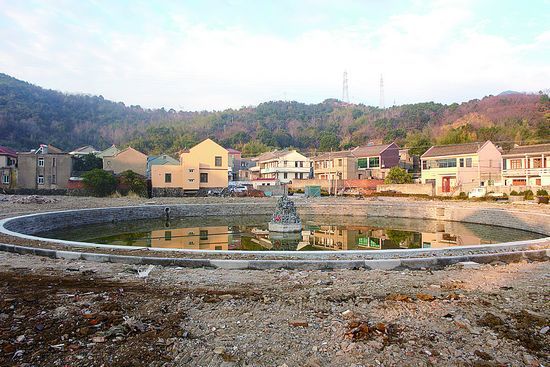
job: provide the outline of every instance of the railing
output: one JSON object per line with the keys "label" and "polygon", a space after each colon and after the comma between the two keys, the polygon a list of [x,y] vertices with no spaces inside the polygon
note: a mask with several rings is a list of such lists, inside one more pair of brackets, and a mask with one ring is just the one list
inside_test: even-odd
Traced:
{"label": "railing", "polygon": [[269,173],[282,172],[296,172],[309,173],[310,169],[309,167],[293,167],[288,166],[290,167],[273,167],[261,168],[260,172],[263,174]]}
{"label": "railing", "polygon": [[502,170],[502,175],[505,176],[550,176],[550,168],[530,168],[528,169],[506,169]]}

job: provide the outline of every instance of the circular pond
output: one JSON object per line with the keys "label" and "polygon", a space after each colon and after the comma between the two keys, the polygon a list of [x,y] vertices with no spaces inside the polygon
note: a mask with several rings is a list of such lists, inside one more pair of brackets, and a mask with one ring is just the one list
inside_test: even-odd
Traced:
{"label": "circular pond", "polygon": [[35,233],[36,236],[62,240],[122,246],[132,246],[169,249],[202,250],[287,251],[327,251],[421,249],[434,249],[461,246],[475,246],[507,242],[511,240],[520,241],[544,238],[544,235],[521,230],[480,224],[422,219],[355,216],[333,216],[308,214],[302,215],[303,229],[301,233],[287,234],[268,232],[267,227],[270,215],[252,215],[191,217],[180,217],[169,220],[163,219],[145,219],[129,221],[90,224]]}

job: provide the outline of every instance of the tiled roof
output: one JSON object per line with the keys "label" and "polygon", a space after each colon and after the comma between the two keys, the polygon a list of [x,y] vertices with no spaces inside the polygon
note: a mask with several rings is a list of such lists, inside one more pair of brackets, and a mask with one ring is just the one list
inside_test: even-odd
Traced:
{"label": "tiled roof", "polygon": [[231,148],[226,148],[227,151],[231,154],[240,154],[241,152],[241,151]]}
{"label": "tiled roof", "polygon": [[421,157],[424,158],[446,156],[453,155],[472,154],[478,152],[482,146],[486,144],[486,142],[477,142],[473,143],[457,144],[447,145],[433,146],[424,153]]}
{"label": "tiled roof", "polygon": [[17,152],[14,150],[10,148],[4,146],[0,146],[0,155],[7,155],[15,158],[17,156]]}
{"label": "tiled roof", "polygon": [[351,150],[347,150],[345,151],[327,152],[315,157],[311,158],[313,161],[330,160],[336,158],[350,157],[354,157],[354,155]]}
{"label": "tiled roof", "polygon": [[264,161],[268,160],[277,159],[289,153],[290,153],[290,151],[286,149],[282,149],[284,150],[277,150],[269,152],[264,153],[257,157],[252,160],[259,161]]}
{"label": "tiled roof", "polygon": [[538,145],[534,145],[518,146],[514,147],[509,151],[504,153],[504,155],[517,155],[537,153],[550,153],[550,144],[536,144]]}
{"label": "tiled roof", "polygon": [[[378,155],[388,148],[389,147],[395,143],[389,143],[391,144],[377,145],[368,145],[356,147],[356,148],[352,150],[354,156],[359,157],[366,157]],[[397,149],[399,149],[398,146]]]}

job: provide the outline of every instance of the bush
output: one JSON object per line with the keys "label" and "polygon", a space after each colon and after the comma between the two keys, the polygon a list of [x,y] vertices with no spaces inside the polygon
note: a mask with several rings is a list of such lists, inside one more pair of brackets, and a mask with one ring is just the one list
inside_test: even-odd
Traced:
{"label": "bush", "polygon": [[390,169],[386,178],[385,179],[385,184],[399,184],[412,183],[412,175],[408,173],[407,172],[406,170],[400,167],[395,166]]}
{"label": "bush", "polygon": [[147,195],[147,186],[146,181],[144,177],[130,170],[126,170],[120,174],[119,179],[121,186],[127,188],[129,192],[133,192],[137,195],[144,197]]}
{"label": "bush", "polygon": [[530,190],[526,190],[528,191],[523,192],[524,198],[526,200],[533,200],[534,198],[534,193]]}
{"label": "bush", "polygon": [[521,194],[514,190],[513,189],[510,193],[510,196],[520,196],[523,194]]}
{"label": "bush", "polygon": [[103,168],[103,164],[102,159],[98,157],[91,153],[82,157],[74,158],[73,170],[76,171],[85,172],[90,171],[96,168],[101,169]]}
{"label": "bush", "polygon": [[90,190],[93,195],[101,197],[108,196],[115,192],[117,183],[115,177],[111,174],[99,168],[96,168],[83,174],[83,182],[86,189]]}
{"label": "bush", "polygon": [[538,189],[536,195],[539,196],[548,196],[548,192],[544,189]]}
{"label": "bush", "polygon": [[457,198],[460,199],[468,199],[468,195],[464,192],[460,192]]}

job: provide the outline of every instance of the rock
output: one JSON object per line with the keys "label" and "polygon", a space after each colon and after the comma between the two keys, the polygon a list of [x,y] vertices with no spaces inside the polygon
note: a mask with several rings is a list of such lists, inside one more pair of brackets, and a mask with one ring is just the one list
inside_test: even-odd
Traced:
{"label": "rock", "polygon": [[345,311],[341,313],[342,317],[346,318],[350,318],[353,317],[354,314],[353,311],[352,311],[348,309],[348,310]]}
{"label": "rock", "polygon": [[25,342],[24,341],[25,339],[25,335],[20,335],[16,338],[16,342],[19,343]]}
{"label": "rock", "polygon": [[95,343],[104,343],[106,339],[104,338],[106,337],[100,336],[96,336],[92,338],[92,342]]}
{"label": "rock", "polygon": [[234,296],[230,294],[224,294],[219,296],[219,298],[222,300],[230,300],[234,298]]}
{"label": "rock", "polygon": [[398,301],[405,302],[412,302],[412,300],[409,296],[401,294],[391,294],[393,295],[388,295],[386,298],[386,300]]}
{"label": "rock", "polygon": [[225,353],[225,348],[221,346],[219,346],[214,349],[214,353],[220,355]]}
{"label": "rock", "polygon": [[486,312],[478,321],[478,325],[483,326],[493,327],[500,326],[504,325],[505,323],[501,318],[489,312]]}
{"label": "rock", "polygon": [[478,269],[480,268],[480,264],[472,261],[466,261],[464,262],[458,262],[456,265],[459,267],[463,269]]}
{"label": "rock", "polygon": [[491,360],[493,359],[492,356],[485,352],[479,350],[475,350],[474,354],[484,360]]}
{"label": "rock", "polygon": [[309,325],[307,321],[303,320],[291,320],[290,322],[289,320],[289,325],[293,327],[308,327]]}
{"label": "rock", "polygon": [[539,333],[544,335],[545,334],[550,330],[550,327],[548,326],[546,326],[542,328],[539,331]]}

